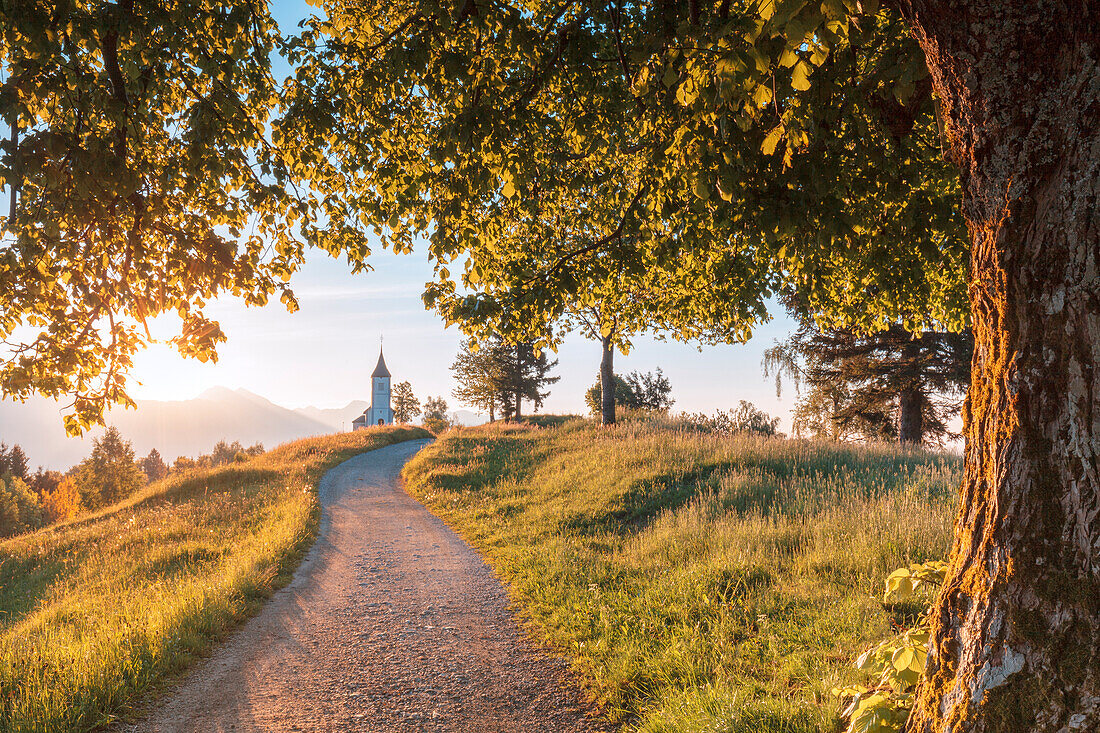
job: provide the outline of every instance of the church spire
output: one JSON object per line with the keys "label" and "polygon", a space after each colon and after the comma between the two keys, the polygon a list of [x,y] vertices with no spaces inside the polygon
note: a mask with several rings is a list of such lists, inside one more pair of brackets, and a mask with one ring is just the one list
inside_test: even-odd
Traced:
{"label": "church spire", "polygon": [[381,346],[380,348],[378,362],[371,376],[372,378],[385,377],[392,377],[386,365]]}

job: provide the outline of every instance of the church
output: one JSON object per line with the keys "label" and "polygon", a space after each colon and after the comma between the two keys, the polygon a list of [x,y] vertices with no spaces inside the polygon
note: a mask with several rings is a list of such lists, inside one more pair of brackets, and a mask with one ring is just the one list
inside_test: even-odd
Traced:
{"label": "church", "polygon": [[381,347],[378,362],[371,376],[371,407],[360,416],[353,420],[353,431],[377,425],[393,425],[393,411],[391,407],[391,375],[386,365]]}

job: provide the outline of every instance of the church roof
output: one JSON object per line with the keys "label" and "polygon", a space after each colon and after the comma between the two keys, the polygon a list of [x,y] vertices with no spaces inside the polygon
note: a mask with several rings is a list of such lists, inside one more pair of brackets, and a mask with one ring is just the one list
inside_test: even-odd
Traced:
{"label": "church roof", "polygon": [[372,378],[383,377],[392,377],[385,363],[381,348],[380,349],[379,358],[376,366],[372,374]]}

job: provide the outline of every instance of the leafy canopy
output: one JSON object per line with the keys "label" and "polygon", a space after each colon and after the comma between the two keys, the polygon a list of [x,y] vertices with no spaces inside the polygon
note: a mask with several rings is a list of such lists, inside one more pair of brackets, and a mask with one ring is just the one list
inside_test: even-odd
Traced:
{"label": "leafy canopy", "polygon": [[217,323],[204,316],[203,307],[215,296],[230,294],[258,306],[277,294],[290,311],[297,305],[286,283],[301,261],[306,242],[361,263],[366,251],[352,215],[336,201],[311,194],[325,185],[282,145],[276,111],[279,89],[272,76],[270,59],[281,41],[266,4],[203,0],[162,3],[11,1],[0,5],[0,115],[11,131],[0,145],[0,181],[13,203],[0,222],[0,339],[8,345],[0,371],[0,390],[19,399],[34,393],[75,398],[65,426],[74,433],[101,419],[104,408],[111,403],[133,404],[124,389],[133,354],[152,340],[147,324],[160,314],[176,314],[181,330],[172,341],[181,354],[205,360],[216,358],[215,346],[226,338]]}
{"label": "leafy canopy", "polygon": [[820,320],[871,330],[900,321],[913,330],[936,323],[958,329],[966,320],[964,277],[966,246],[954,173],[943,163],[930,88],[919,49],[895,16],[856,0],[605,4],[592,2],[345,3],[325,2],[326,19],[310,22],[290,53],[300,66],[286,103],[298,112],[297,147],[326,150],[325,172],[392,248],[406,250],[423,235],[437,264],[437,277],[425,299],[454,321],[551,343],[544,329],[572,308],[599,306],[611,295],[629,293],[636,278],[660,299],[644,316],[661,313],[675,332],[694,324],[733,321],[730,333],[742,333],[763,316],[765,299],[778,290],[798,290]]}

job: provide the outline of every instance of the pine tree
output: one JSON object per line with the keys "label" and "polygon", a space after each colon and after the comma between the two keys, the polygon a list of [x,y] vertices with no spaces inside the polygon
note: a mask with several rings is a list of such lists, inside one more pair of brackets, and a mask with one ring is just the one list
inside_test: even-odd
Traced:
{"label": "pine tree", "polygon": [[550,369],[557,365],[558,360],[549,361],[545,351],[537,352],[530,343],[523,343],[493,350],[494,356],[498,359],[500,396],[502,409],[506,419],[518,422],[522,420],[522,404],[525,399],[532,402],[536,411],[550,392],[543,391],[543,387],[557,382],[560,378],[548,376]]}
{"label": "pine tree", "polygon": [[102,437],[94,441],[91,454],[79,465],[75,479],[85,504],[90,508],[97,508],[117,502],[131,495],[144,484],[144,475],[135,461],[134,451],[130,442],[123,439],[116,427],[108,428]]}
{"label": "pine tree", "polygon": [[394,420],[399,423],[409,423],[413,418],[421,413],[419,400],[413,394],[410,382],[403,381],[395,385],[392,393]]}
{"label": "pine tree", "polygon": [[150,483],[161,479],[167,476],[168,472],[168,468],[158,451],[155,448],[150,450],[149,454],[141,461],[141,468]]}
{"label": "pine tree", "polygon": [[7,470],[13,476],[17,477],[25,482],[29,479],[28,470],[28,463],[26,455],[19,444],[14,444],[7,454]]}
{"label": "pine tree", "polygon": [[808,386],[795,411],[794,426],[799,431],[835,439],[897,440],[909,444],[939,443],[954,436],[947,423],[960,411],[962,397],[968,385],[973,340],[969,333],[925,332],[916,336],[898,325],[864,336],[848,330],[818,330],[807,320],[789,340],[765,352],[765,371],[775,371],[778,391],[783,373]]}
{"label": "pine tree", "polygon": [[25,482],[29,480],[27,458],[22,448],[17,443],[9,449],[5,443],[0,443],[0,474],[9,474],[19,478]]}

